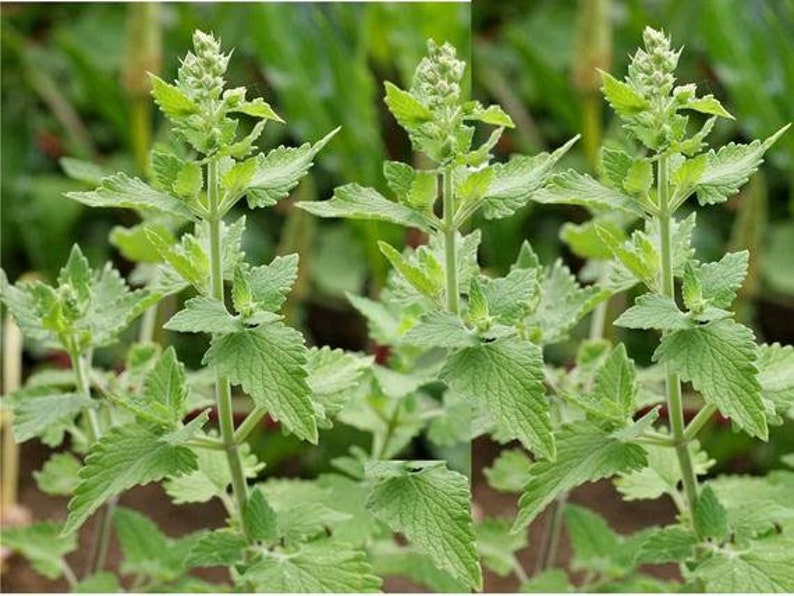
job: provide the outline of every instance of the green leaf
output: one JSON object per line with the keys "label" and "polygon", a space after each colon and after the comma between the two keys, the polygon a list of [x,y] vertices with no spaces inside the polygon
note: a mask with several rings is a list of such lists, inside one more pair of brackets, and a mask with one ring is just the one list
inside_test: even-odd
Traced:
{"label": "green leaf", "polygon": [[58,394],[30,395],[23,393],[14,398],[13,411],[13,430],[15,441],[20,443],[26,441],[47,431],[51,427],[71,422],[75,417],[86,409],[96,407],[97,403],[93,400],[77,394]]}
{"label": "green leaf", "polygon": [[171,190],[185,162],[180,158],[173,154],[153,150],[150,154],[150,162],[152,175],[156,187],[167,192]]}
{"label": "green leaf", "polygon": [[48,495],[61,496],[68,496],[72,494],[78,483],[78,473],[82,464],[75,456],[68,452],[54,454],[49,458],[40,471],[35,471],[33,475],[40,490]]}
{"label": "green leaf", "polygon": [[236,332],[243,329],[242,323],[228,312],[224,304],[212,298],[199,296],[185,301],[184,309],[176,313],[162,328],[178,332],[220,334]]}
{"label": "green leaf", "polygon": [[571,583],[565,571],[561,569],[550,569],[534,575],[526,581],[522,582],[520,588],[520,592],[525,593],[567,593],[574,592],[575,588]]}
{"label": "green leaf", "polygon": [[242,561],[246,543],[245,538],[237,532],[229,529],[220,529],[205,534],[199,538],[187,555],[184,564],[186,568],[197,567],[230,566]]}
{"label": "green leaf", "polygon": [[712,306],[719,308],[729,308],[736,297],[737,292],[741,286],[747,273],[749,261],[749,252],[745,250],[737,253],[728,253],[717,262],[700,264],[694,271],[702,286],[703,298],[709,301]]}
{"label": "green leaf", "polygon": [[316,443],[318,438],[314,409],[310,397],[310,390],[306,381],[307,373],[305,368],[307,353],[300,333],[280,323],[274,323],[214,338],[210,348],[204,356],[204,361],[233,382],[240,385],[247,394],[251,396],[257,406],[265,408],[271,416],[277,419],[289,430],[302,439]]}
{"label": "green leaf", "polygon": [[583,206],[594,212],[618,210],[633,215],[641,215],[641,210],[634,199],[614,189],[605,186],[588,175],[579,173],[573,170],[569,170],[551,177],[550,182],[531,196],[532,200],[544,204],[569,204]]}
{"label": "green leaf", "polygon": [[192,219],[192,214],[186,205],[177,199],[165,193],[156,190],[137,178],[131,178],[122,172],[102,179],[100,187],[93,191],[81,192],[68,192],[66,196],[88,206],[95,207],[107,207],[136,209],[146,213],[153,213],[173,216],[182,219]]}
{"label": "green leaf", "polygon": [[419,212],[402,204],[391,201],[384,197],[374,189],[354,184],[348,184],[335,189],[333,197],[327,201],[320,201],[298,202],[297,206],[317,216],[324,217],[338,217],[342,218],[386,221],[408,227],[414,227],[428,231],[434,226],[433,221]]}
{"label": "green leaf", "polygon": [[585,569],[608,575],[615,564],[614,559],[619,549],[621,541],[619,537],[601,516],[585,508],[569,504],[565,508],[564,515],[566,528],[574,553],[572,569],[577,570]]}
{"label": "green leaf", "polygon": [[525,447],[535,451],[539,456],[554,459],[555,449],[549,414],[549,403],[545,393],[542,354],[541,349],[533,343],[516,337],[507,337],[473,347],[465,348],[451,355],[439,375],[454,390],[460,393],[473,402],[479,402],[492,415],[500,432],[510,437],[519,439]]}
{"label": "green leaf", "polygon": [[433,113],[410,93],[399,88],[390,82],[386,81],[384,85],[386,91],[385,102],[389,110],[403,129],[409,130],[413,129],[420,125],[433,119]]}
{"label": "green leaf", "polygon": [[69,157],[61,157],[58,162],[64,173],[70,178],[92,185],[99,185],[102,179],[111,174],[100,166],[92,162],[77,159]]}
{"label": "green leaf", "polygon": [[606,72],[599,69],[602,79],[602,91],[607,101],[615,112],[624,118],[634,116],[649,109],[650,105],[644,97],[629,85],[616,79]]}
{"label": "green leaf", "polygon": [[190,199],[197,196],[203,187],[203,176],[201,167],[198,162],[189,161],[184,163],[175,180],[172,187],[173,191],[181,198]]}
{"label": "green leaf", "polygon": [[670,526],[663,528],[655,529],[643,540],[636,554],[636,562],[646,564],[658,564],[680,562],[690,559],[693,555],[693,550],[698,541],[695,535],[690,531],[680,526]]}
{"label": "green leaf", "polygon": [[358,296],[348,293],[346,297],[353,307],[367,320],[369,335],[376,341],[384,345],[388,345],[396,341],[399,335],[399,322],[395,316],[381,303],[377,302],[365,297]]}
{"label": "green leaf", "polygon": [[137,573],[147,576],[156,577],[161,576],[169,547],[169,542],[167,538],[153,521],[141,514],[130,509],[119,507],[113,512],[113,520],[117,537],[123,557],[121,572],[130,574]]}
{"label": "green leaf", "polygon": [[87,518],[109,498],[137,485],[160,480],[167,476],[177,476],[196,469],[196,456],[190,449],[169,443],[166,439],[138,426],[127,425],[113,428],[92,447],[79,474],[80,482],[69,504],[69,515],[62,533],[67,534],[79,528]]}
{"label": "green leaf", "polygon": [[538,281],[539,271],[535,269],[513,268],[505,277],[489,279],[485,287],[484,292],[488,307],[488,313],[506,325],[514,325],[524,318],[536,303],[539,298],[540,288]]}
{"label": "green leaf", "polygon": [[706,154],[702,154],[686,160],[672,173],[672,180],[675,187],[675,193],[671,203],[677,205],[684,201],[695,189],[703,174],[706,168],[708,161]]}
{"label": "green leaf", "polygon": [[411,262],[392,246],[386,242],[378,241],[378,246],[381,252],[402,277],[407,282],[421,294],[433,300],[439,300],[444,290],[440,283],[428,276],[424,268]]}
{"label": "green leaf", "polygon": [[752,543],[748,546],[738,549],[729,546],[719,550],[694,569],[694,576],[703,581],[706,591],[716,593],[767,593],[772,592],[791,593],[794,589],[794,568],[791,555],[794,543],[790,537],[783,535]]}
{"label": "green leaf", "polygon": [[758,359],[756,363],[759,370],[758,380],[762,388],[763,395],[774,403],[777,410],[781,413],[787,413],[794,410],[794,346],[785,346],[776,343],[769,345],[764,343],[758,347]]}
{"label": "green leaf", "polygon": [[629,193],[642,196],[648,193],[653,183],[653,171],[651,162],[645,159],[638,159],[633,161],[627,172],[626,177],[623,182],[623,188]]}
{"label": "green leaf", "polygon": [[60,287],[67,286],[71,287],[76,294],[79,300],[88,301],[93,273],[87,260],[81,251],[79,246],[76,243],[72,248],[68,259],[64,267],[60,270],[57,282]]}
{"label": "green leaf", "polygon": [[275,257],[270,264],[250,268],[249,281],[254,301],[258,307],[273,312],[277,312],[285,302],[290,291],[297,278],[299,257],[298,253]]}
{"label": "green leaf", "polygon": [[74,593],[86,593],[90,594],[105,593],[119,593],[121,589],[118,578],[112,572],[104,571],[100,571],[80,581],[74,588]]}
{"label": "green leaf", "polygon": [[310,169],[317,154],[340,129],[336,128],[314,145],[307,143],[297,148],[287,147],[279,147],[264,155],[257,156],[257,162],[256,171],[249,183],[247,191],[248,204],[252,208],[274,205],[277,201],[286,197],[297,185],[299,181]]}
{"label": "green leaf", "polygon": [[617,223],[602,217],[598,217],[587,221],[581,224],[575,224],[568,222],[564,223],[559,234],[560,239],[565,242],[573,253],[584,259],[592,259],[605,260],[612,258],[612,253],[604,244],[598,236],[596,227],[606,227],[616,236],[625,238],[625,234],[622,229]]}
{"label": "green leaf", "polygon": [[462,348],[479,344],[477,336],[465,327],[459,316],[444,312],[430,312],[422,320],[412,327],[401,338],[401,343],[426,349],[431,349],[436,347],[447,348]]}
{"label": "green leaf", "polygon": [[581,399],[581,403],[586,406],[587,410],[618,424],[625,424],[633,415],[635,411],[637,388],[636,372],[632,360],[628,358],[624,344],[620,343],[612,352],[596,375],[592,393],[588,396]]}
{"label": "green leaf", "polygon": [[325,346],[321,349],[313,348],[309,350],[308,359],[306,369],[308,373],[307,382],[316,405],[322,407],[324,417],[327,419],[337,414],[344,406],[347,400],[358,387],[362,376],[372,367],[373,357],[359,357],[361,356]]}
{"label": "green leaf", "polygon": [[622,472],[639,469],[646,465],[646,454],[640,446],[633,444],[625,444],[611,437],[608,432],[588,422],[581,421],[564,425],[557,434],[557,457],[555,462],[545,461],[532,463],[523,494],[518,502],[520,508],[514,527],[515,531],[525,527],[534,520],[537,515],[562,492],[568,491],[586,482],[590,482]]}
{"label": "green leaf", "polygon": [[720,503],[712,488],[708,484],[700,493],[694,513],[694,525],[698,535],[704,538],[709,538],[721,542],[727,537],[729,531],[727,513],[725,509]]}
{"label": "green leaf", "polygon": [[426,587],[434,593],[462,593],[467,591],[466,585],[456,580],[446,572],[439,569],[433,563],[430,557],[413,549],[399,546],[390,537],[389,540],[381,540],[376,542],[370,550],[374,571],[379,577],[404,577],[415,583]]}
{"label": "green leaf", "polygon": [[380,520],[385,523],[394,531],[404,534],[410,543],[422,552],[428,554],[436,565],[474,589],[479,589],[483,583],[475,543],[475,536],[471,520],[469,482],[466,477],[445,467],[443,462],[419,462],[375,461],[366,463],[366,476],[376,481],[367,503],[367,508]]}
{"label": "green leaf", "polygon": [[502,450],[490,467],[484,469],[484,474],[490,487],[501,492],[518,494],[522,492],[529,476],[532,462],[527,454],[519,449]]}
{"label": "green leaf", "polygon": [[147,228],[145,232],[148,239],[155,248],[163,260],[185,281],[193,285],[197,290],[204,292],[209,285],[210,271],[210,262],[209,257],[204,248],[197,238],[190,234],[184,234],[178,244],[170,244],[170,238],[161,236],[156,230]]}
{"label": "green leaf", "polygon": [[63,575],[63,557],[77,549],[77,536],[73,533],[61,533],[58,525],[52,522],[37,522],[24,526],[4,526],[0,540],[3,547],[19,553],[29,560],[34,570],[48,579],[55,580]]}
{"label": "green leaf", "polygon": [[242,577],[243,583],[254,586],[254,591],[274,593],[367,593],[379,591],[381,580],[373,574],[365,552],[355,550],[343,544],[316,541],[300,545],[297,551],[288,553],[272,552],[263,553],[264,558],[247,569]]}
{"label": "green leaf", "polygon": [[498,105],[490,105],[486,108],[480,107],[465,117],[468,120],[474,120],[493,125],[514,129],[515,125],[511,117]]}
{"label": "green leaf", "polygon": [[149,222],[140,224],[127,228],[120,226],[114,226],[111,231],[109,239],[110,243],[117,248],[124,258],[132,262],[157,263],[163,261],[159,253],[148,237],[148,233],[154,233],[170,244],[177,242],[170,229],[164,225]]}
{"label": "green leaf", "polygon": [[282,123],[284,122],[275,112],[268,103],[267,103],[261,98],[257,98],[240,104],[228,111],[232,112],[241,113],[257,118],[276,121]]}
{"label": "green leaf", "polygon": [[707,403],[715,405],[723,415],[729,417],[748,433],[766,441],[768,432],[765,410],[761,394],[761,386],[757,378],[758,371],[755,364],[756,356],[756,344],[751,330],[729,319],[724,319],[690,329],[679,330],[664,336],[654,355],[654,361],[665,363],[685,381],[691,382],[694,388],[702,394]]}
{"label": "green leaf", "polygon": [[708,151],[708,162],[699,182],[696,186],[698,200],[701,205],[721,203],[737,193],[761,164],[765,153],[791,125],[787,124],[763,142],[756,140],[747,145],[730,143],[720,148],[718,152]]}
{"label": "green leaf", "polygon": [[483,202],[483,214],[488,219],[494,219],[508,217],[530,200],[537,200],[538,191],[547,180],[554,166],[562,158],[578,139],[578,135],[550,154],[542,153],[531,157],[527,156],[515,156],[509,162],[502,164],[495,164],[490,168],[493,172],[490,186]]}
{"label": "green leaf", "polygon": [[524,533],[515,534],[510,532],[511,525],[509,520],[498,518],[485,518],[476,525],[477,549],[482,559],[483,565],[501,577],[505,577],[514,571],[516,563],[515,553],[527,546],[528,538]]}
{"label": "green leaf", "polygon": [[175,349],[171,345],[160,357],[158,361],[145,378],[143,390],[139,393],[121,399],[122,405],[128,408],[142,419],[160,426],[172,429],[178,427],[186,413],[187,407],[187,383],[184,366],[177,359]]}
{"label": "green leaf", "polygon": [[707,95],[700,98],[694,98],[688,101],[684,107],[701,113],[719,116],[733,120],[735,119],[722,105],[719,101],[711,95]]}
{"label": "green leaf", "polygon": [[672,298],[652,293],[642,295],[637,298],[634,305],[626,310],[613,322],[617,326],[633,329],[649,329],[670,330],[687,329],[693,325],[684,313],[680,311]]}
{"label": "green leaf", "polygon": [[194,101],[187,96],[184,92],[174,85],[167,83],[156,75],[150,74],[152,85],[152,95],[156,103],[164,114],[172,121],[178,121],[188,116],[199,112],[199,108]]}
{"label": "green leaf", "polygon": [[249,497],[242,514],[246,535],[253,540],[269,542],[274,542],[278,537],[278,529],[275,511],[270,507],[261,490],[255,489]]}

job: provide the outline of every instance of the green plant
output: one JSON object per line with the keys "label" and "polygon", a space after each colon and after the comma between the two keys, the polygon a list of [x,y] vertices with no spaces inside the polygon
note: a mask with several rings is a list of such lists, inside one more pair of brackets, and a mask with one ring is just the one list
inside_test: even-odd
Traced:
{"label": "green plant", "polygon": [[[792,507],[784,496],[794,484],[793,473],[778,470],[763,478],[725,476],[699,482],[712,463],[697,443],[697,433],[718,411],[739,430],[766,441],[769,427],[791,414],[793,351],[790,346],[756,344],[752,330],[734,321],[730,308],[747,272],[748,252],[729,253],[717,262],[699,263],[691,246],[696,216],[675,217],[692,195],[703,206],[721,203],[737,193],[762,162],[763,155],[789,126],[765,140],[708,151],[705,139],[719,117],[732,118],[712,95],[697,97],[694,85],[675,86],[674,72],[679,56],[664,34],[646,27],[644,45],[632,59],[625,82],[602,72],[604,96],[620,118],[634,152],[606,146],[601,153],[602,182],[572,171],[557,175],[532,198],[536,201],[584,205],[597,216],[576,238],[586,257],[610,256],[602,287],[609,293],[623,292],[640,284],[647,290],[614,323],[620,327],[661,332],[652,367],[638,370],[622,343],[614,347],[604,340],[586,341],[580,347],[575,368],[569,371],[547,370],[549,384],[564,413],[561,426],[556,429],[557,461],[533,462],[518,452],[505,452],[486,474],[496,489],[522,492],[513,531],[522,531],[556,496],[588,481],[617,476],[615,484],[626,500],[670,497],[678,511],[676,523],[624,536],[616,533],[594,512],[575,506],[566,507],[563,518],[574,550],[572,571],[586,571],[581,589],[607,591],[673,589],[639,570],[641,565],[678,562],[687,587],[709,591],[789,591],[794,585]],[[553,568],[525,582],[525,590],[571,589],[565,571]],[[608,219],[621,212],[641,225],[628,235]],[[709,116],[693,135],[687,127],[692,112]],[[683,398],[699,404],[697,413],[686,425]],[[683,395],[684,383],[690,383],[692,395]],[[668,422],[659,424],[663,407]]]}

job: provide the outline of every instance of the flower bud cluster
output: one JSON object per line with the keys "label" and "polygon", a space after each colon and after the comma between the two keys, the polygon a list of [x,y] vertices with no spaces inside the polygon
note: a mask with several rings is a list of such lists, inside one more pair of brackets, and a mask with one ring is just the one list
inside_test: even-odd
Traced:
{"label": "flower bud cluster", "polygon": [[432,40],[428,40],[428,56],[422,59],[415,73],[411,89],[411,93],[422,100],[431,110],[435,111],[441,108],[457,106],[460,102],[461,94],[460,81],[462,80],[465,69],[465,63],[457,59],[455,48],[446,42],[440,47]]}
{"label": "flower bud cluster", "polygon": [[216,100],[220,97],[225,83],[224,77],[231,54],[224,55],[220,49],[220,42],[211,35],[196,30],[193,37],[194,52],[188,52],[182,62],[178,72],[178,86],[195,101],[200,104]]}
{"label": "flower bud cluster", "polygon": [[645,49],[638,49],[628,68],[628,77],[636,89],[649,99],[665,97],[669,95],[675,83],[674,73],[681,51],[675,51],[671,49],[669,38],[662,32],[646,27],[643,34]]}

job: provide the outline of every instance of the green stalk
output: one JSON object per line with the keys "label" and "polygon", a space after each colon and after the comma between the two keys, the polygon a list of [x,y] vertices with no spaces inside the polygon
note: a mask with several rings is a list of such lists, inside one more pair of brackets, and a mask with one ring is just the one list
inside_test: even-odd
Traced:
{"label": "green stalk", "polygon": [[[668,411],[675,448],[681,471],[690,517],[693,518],[698,496],[697,478],[694,471],[688,446],[688,441],[685,435],[681,382],[678,374],[672,372],[668,365],[666,376],[666,388]],[[675,299],[671,241],[671,221],[672,215],[669,211],[668,156],[662,154],[659,158],[657,181],[658,185],[659,217],[661,244],[661,278],[663,295]]]}
{"label": "green stalk", "polygon": [[[247,501],[247,486],[235,435],[230,380],[217,373],[216,380],[216,400],[221,436],[227,456],[232,480],[232,486],[238,509],[238,515],[241,516]],[[221,222],[222,216],[219,212],[220,188],[217,158],[212,158],[207,167],[207,176],[209,208],[211,283],[211,294],[214,299],[224,302],[224,287],[221,245]]]}
{"label": "green stalk", "polygon": [[446,295],[447,311],[454,313],[459,313],[459,291],[457,275],[456,233],[455,218],[455,201],[451,169],[445,169],[442,175],[443,191],[442,199],[443,205],[446,284]]}

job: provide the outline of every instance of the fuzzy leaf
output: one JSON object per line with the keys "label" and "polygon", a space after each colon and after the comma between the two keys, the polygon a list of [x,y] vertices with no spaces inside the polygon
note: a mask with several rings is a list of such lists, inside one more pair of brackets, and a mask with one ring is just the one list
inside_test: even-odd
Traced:
{"label": "fuzzy leaf", "polygon": [[432,112],[410,93],[399,88],[387,81],[384,85],[386,91],[385,102],[389,110],[400,125],[407,130],[411,130],[424,123],[432,120],[433,116]]}
{"label": "fuzzy leaf", "polygon": [[436,565],[474,589],[479,589],[483,583],[475,545],[475,537],[470,514],[470,496],[468,479],[461,474],[447,469],[442,462],[419,462],[377,461],[366,463],[366,476],[376,481],[367,503],[367,508],[380,520],[385,523],[394,531],[403,533],[410,543],[422,552],[428,554]]}
{"label": "fuzzy leaf", "polygon": [[706,591],[714,593],[767,593],[772,592],[791,593],[794,589],[794,567],[791,554],[794,547],[794,541],[788,536],[778,536],[757,542],[751,542],[749,546],[734,550],[731,545],[719,550],[695,568],[694,575],[704,582]]}
{"label": "fuzzy leaf", "polygon": [[573,570],[587,569],[603,573],[608,573],[614,565],[613,560],[619,549],[621,541],[618,536],[601,516],[586,508],[570,504],[565,507],[564,515],[566,528],[574,553]]}
{"label": "fuzzy leaf", "polygon": [[301,544],[297,552],[287,553],[263,553],[264,558],[247,569],[241,578],[246,585],[252,585],[255,592],[278,593],[369,593],[379,591],[381,581],[373,573],[365,552],[355,550],[343,544],[326,544],[322,540]]}
{"label": "fuzzy leaf", "polygon": [[709,538],[721,542],[727,537],[729,529],[728,524],[727,513],[725,509],[720,503],[712,488],[708,484],[700,493],[694,513],[694,524],[699,535],[705,538]]}
{"label": "fuzzy leaf", "polygon": [[273,312],[277,312],[285,301],[298,275],[298,265],[299,257],[297,253],[288,255],[275,257],[270,264],[250,268],[249,281],[254,302],[261,308]]}
{"label": "fuzzy leaf", "polygon": [[179,120],[185,117],[198,112],[199,108],[194,101],[187,96],[183,91],[176,86],[168,83],[163,80],[156,75],[150,74],[152,85],[152,89],[151,93],[156,103],[167,117],[173,121]]}
{"label": "fuzzy leaf", "polygon": [[268,413],[279,421],[298,437],[313,443],[317,443],[317,427],[309,388],[306,381],[307,372],[304,367],[307,357],[306,350],[300,333],[280,323],[273,323],[215,338],[203,360],[233,382],[240,385],[247,394],[251,396],[257,406],[267,409]]}
{"label": "fuzzy leaf", "polygon": [[670,330],[685,329],[692,326],[684,313],[679,310],[673,299],[659,294],[648,293],[642,295],[637,298],[634,305],[623,312],[615,321],[614,325],[632,329],[649,329]]}
{"label": "fuzzy leaf", "polygon": [[72,533],[61,534],[59,526],[52,522],[38,522],[25,526],[7,526],[3,528],[0,544],[5,548],[18,552],[28,559],[36,572],[49,579],[54,580],[63,575],[63,557],[77,549],[77,536]]}
{"label": "fuzzy leaf", "polygon": [[474,402],[479,402],[492,415],[500,432],[511,438],[517,438],[527,447],[543,457],[554,459],[555,450],[549,415],[549,403],[545,393],[542,356],[541,349],[533,343],[514,337],[507,337],[473,347],[464,348],[450,356],[440,373],[441,378],[453,389]]}
{"label": "fuzzy leaf", "polygon": [[401,343],[426,349],[431,349],[435,347],[448,348],[461,348],[474,346],[479,343],[475,334],[465,327],[459,317],[451,313],[437,312],[431,312],[401,337]]}
{"label": "fuzzy leaf", "polygon": [[602,90],[607,101],[616,113],[625,118],[637,115],[637,114],[650,108],[648,101],[644,97],[628,84],[620,81],[616,79],[606,72],[599,70],[602,78],[603,85]]}
{"label": "fuzzy leaf", "polygon": [[490,467],[483,471],[489,485],[496,490],[502,492],[520,494],[526,484],[532,463],[529,457],[524,451],[518,449],[502,450]]}
{"label": "fuzzy leaf", "polygon": [[275,510],[270,507],[261,490],[257,489],[251,493],[243,511],[243,522],[247,536],[254,540],[261,541],[272,542],[278,539],[278,530]]}
{"label": "fuzzy leaf", "polygon": [[85,409],[96,407],[97,403],[93,400],[77,394],[60,394],[28,395],[23,393],[15,398],[13,406],[13,431],[15,440],[20,443],[46,432],[48,428],[55,426],[61,423],[68,423]]}
{"label": "fuzzy leaf", "polygon": [[32,473],[40,490],[48,495],[63,496],[71,496],[78,483],[78,473],[82,464],[75,456],[68,452],[53,454],[44,465],[41,470]]}
{"label": "fuzzy leaf", "polygon": [[701,205],[721,203],[737,193],[761,164],[765,153],[790,126],[790,124],[782,128],[764,141],[756,140],[749,144],[745,145],[731,143],[720,148],[718,152],[710,151],[708,155],[708,162],[699,182],[696,186],[698,200]]}
{"label": "fuzzy leaf", "polygon": [[735,119],[722,105],[719,101],[711,95],[707,95],[699,98],[690,99],[684,107],[701,113],[719,116],[730,119]]}
{"label": "fuzzy leaf", "polygon": [[526,534],[515,534],[510,532],[510,523],[508,519],[494,518],[485,518],[476,525],[477,549],[482,559],[483,565],[501,577],[505,577],[515,569],[515,553],[527,546],[528,538]]}
{"label": "fuzzy leaf", "polygon": [[178,427],[186,413],[187,405],[187,382],[184,367],[177,359],[175,350],[171,345],[160,357],[158,361],[147,375],[141,392],[122,399],[122,405],[128,408],[141,418],[157,425],[172,428]]}
{"label": "fuzzy leaf", "polygon": [[300,180],[312,166],[314,158],[317,154],[340,129],[338,127],[313,145],[308,142],[298,148],[288,147],[278,147],[266,155],[258,155],[256,170],[248,185],[247,192],[248,205],[252,208],[274,205],[278,200],[285,198],[297,185]]}
{"label": "fuzzy leaf", "polygon": [[603,185],[588,175],[569,170],[564,173],[553,176],[549,183],[532,196],[533,201],[545,204],[570,204],[583,206],[595,212],[619,210],[636,216],[642,212],[633,199],[616,190]]}
{"label": "fuzzy leaf", "polygon": [[211,298],[199,296],[185,301],[184,309],[176,313],[162,328],[178,332],[220,334],[236,332],[243,329],[242,323],[228,312],[224,304],[217,300]]}
{"label": "fuzzy leaf", "polygon": [[625,444],[609,436],[608,431],[603,430],[588,422],[577,422],[564,425],[557,435],[557,458],[555,462],[545,461],[533,463],[522,495],[519,501],[520,508],[514,527],[514,532],[529,525],[539,513],[561,493],[572,489],[586,482],[590,482],[619,473],[642,468],[646,463],[645,453],[639,445]]}
{"label": "fuzzy leaf", "polygon": [[671,526],[656,530],[650,533],[641,544],[635,558],[638,563],[656,564],[682,562],[692,557],[694,547],[697,543],[697,539],[693,533],[679,526]]}
{"label": "fuzzy leaf", "polygon": [[146,212],[173,216],[183,219],[192,219],[192,214],[185,204],[172,196],[152,188],[138,178],[131,178],[122,172],[102,179],[101,185],[95,191],[72,192],[66,193],[66,196],[79,202],[92,207],[108,207],[136,209]]}
{"label": "fuzzy leaf", "polygon": [[113,428],[92,447],[79,474],[80,482],[69,505],[69,515],[62,533],[67,534],[79,528],[89,516],[109,498],[133,486],[160,480],[167,476],[177,476],[196,469],[196,456],[191,450],[182,446],[174,445],[151,431],[134,425],[128,425]]}
{"label": "fuzzy leaf", "polygon": [[402,204],[391,201],[384,197],[374,189],[356,184],[348,184],[335,189],[333,197],[327,201],[297,202],[297,206],[317,216],[386,221],[408,227],[415,227],[426,231],[432,229],[432,221],[420,213]]}
{"label": "fuzzy leaf", "polygon": [[758,380],[761,385],[764,396],[772,401],[779,412],[784,413],[794,410],[794,346],[785,346],[775,343],[770,345],[764,344],[758,347],[758,357],[757,366],[759,370]]}
{"label": "fuzzy leaf", "polygon": [[757,378],[758,371],[755,364],[756,356],[756,344],[751,330],[729,319],[724,319],[690,329],[680,330],[664,336],[654,355],[654,361],[665,363],[685,381],[691,382],[694,388],[701,393],[706,401],[716,406],[724,416],[729,417],[748,433],[766,441],[768,434],[765,410],[761,395],[761,386]]}
{"label": "fuzzy leaf", "polygon": [[231,566],[242,560],[246,544],[245,538],[235,531],[228,529],[219,529],[205,534],[195,543],[185,559],[184,564],[186,568],[197,567]]}
{"label": "fuzzy leaf", "polygon": [[736,296],[737,292],[741,286],[747,273],[749,261],[749,252],[745,250],[737,253],[728,253],[716,262],[700,264],[696,269],[695,273],[701,284],[703,298],[710,301],[711,305],[718,308],[729,308]]}

